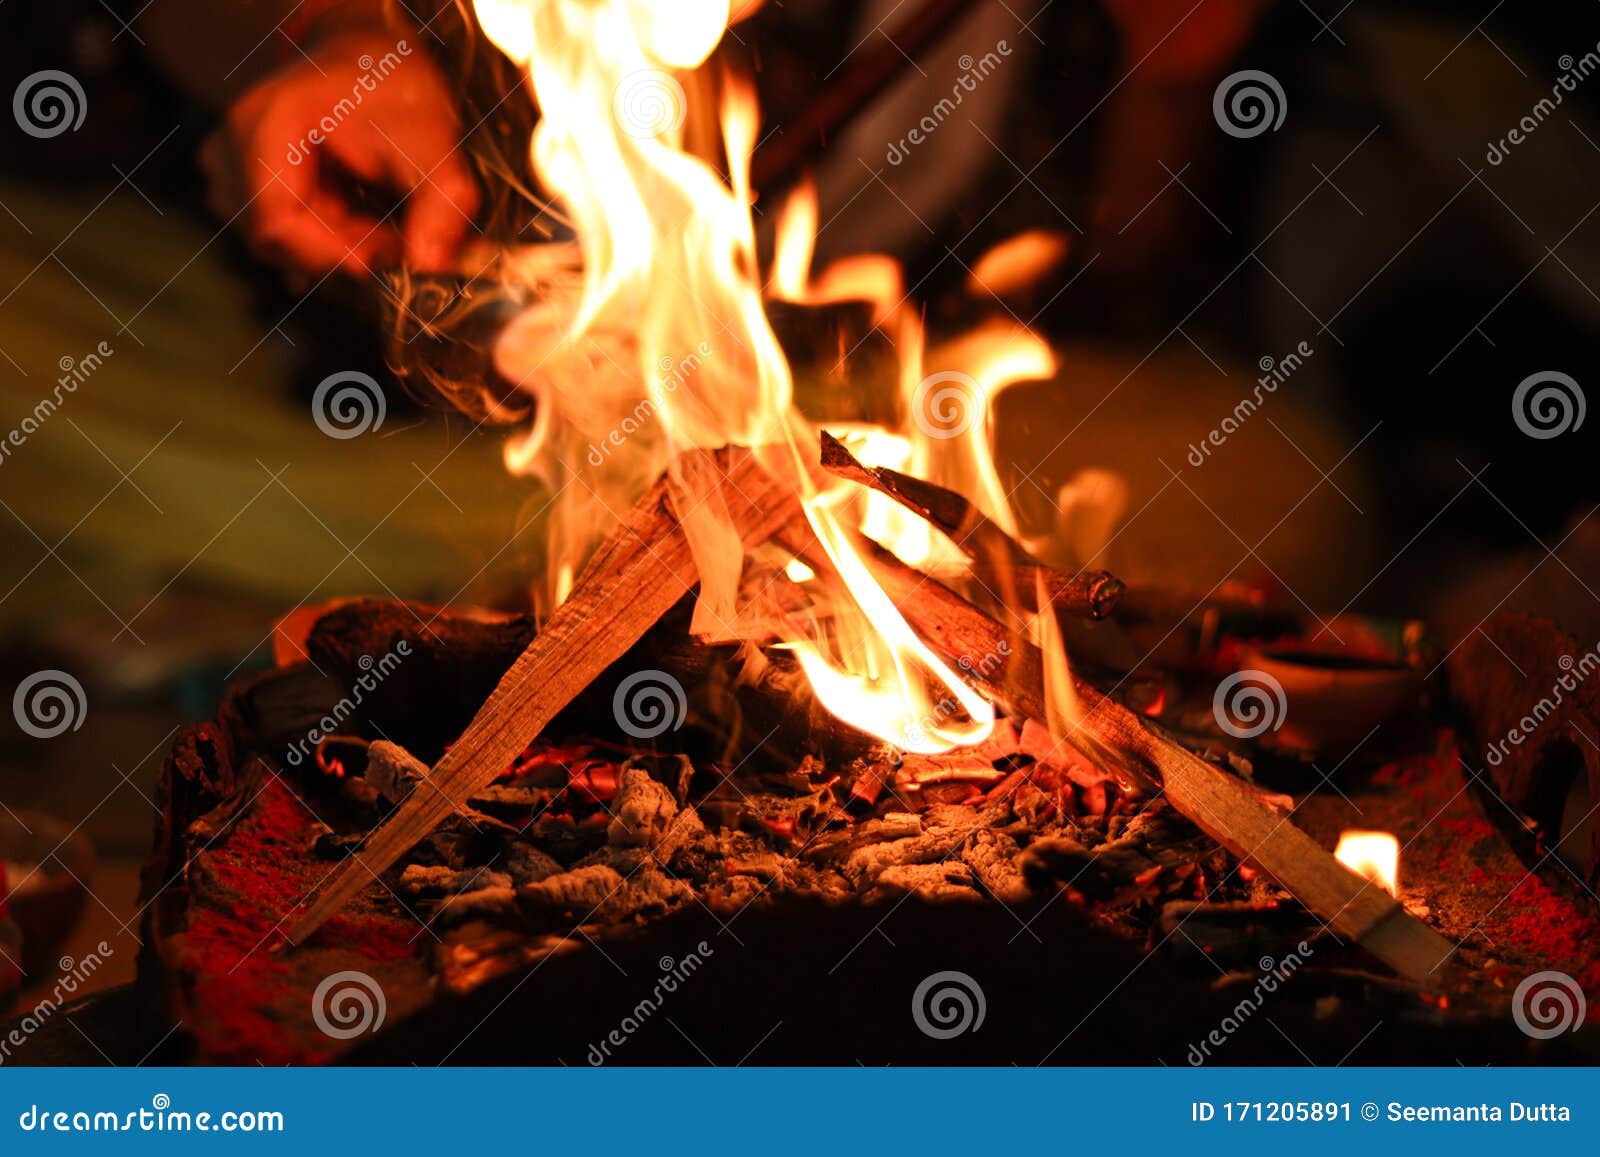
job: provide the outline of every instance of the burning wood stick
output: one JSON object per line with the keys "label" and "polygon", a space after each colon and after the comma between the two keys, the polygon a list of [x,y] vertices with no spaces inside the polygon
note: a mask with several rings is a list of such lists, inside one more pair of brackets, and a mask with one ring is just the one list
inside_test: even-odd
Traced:
{"label": "burning wood stick", "polygon": [[747,545],[763,542],[777,525],[796,516],[796,508],[779,500],[786,492],[757,463],[749,450],[730,448],[716,453],[694,452],[680,457],[677,470],[688,485],[680,489],[664,477],[643,497],[583,570],[573,591],[498,684],[461,737],[421,781],[397,812],[343,863],[286,935],[291,944],[300,944],[368,884],[505,769],[567,703],[632,646],[658,620],[696,585],[699,577],[689,542],[671,505],[685,494],[735,496],[743,515],[735,524]]}
{"label": "burning wood stick", "polygon": [[[1140,764],[1179,812],[1240,858],[1260,868],[1342,936],[1357,941],[1400,974],[1418,981],[1427,979],[1454,951],[1454,945],[1407,912],[1396,900],[1353,873],[1230,774],[1198,757],[1153,725],[1076,678],[1073,685],[1083,714],[1077,728],[1104,748]],[[1020,631],[1009,629],[951,590],[871,542],[860,543],[878,579],[920,638],[1017,715],[1047,723],[1044,656]],[[941,510],[934,524],[960,511],[959,498],[932,484],[898,475],[895,486],[915,483],[913,509]],[[862,471],[880,481],[888,471],[867,472],[836,442],[824,464],[846,472]],[[803,557],[815,553],[800,524],[789,522],[777,534]],[[1010,557],[1033,560],[1014,540],[1006,550]],[[991,524],[991,535],[1004,535]]]}
{"label": "burning wood stick", "polygon": [[[1406,911],[1397,901],[1347,869],[1290,821],[1270,808],[1233,775],[1203,760],[1140,717],[1081,681],[1074,681],[1083,713],[1079,726],[1103,746],[1137,760],[1156,779],[1175,808],[1230,851],[1264,871],[1341,936],[1355,940],[1407,978],[1424,981],[1451,955],[1455,946]],[[873,552],[874,571],[909,623],[928,644],[975,679],[989,693],[1019,715],[1045,722],[1044,658],[1037,647],[1006,628],[955,593],[881,550]]]}
{"label": "burning wood stick", "polygon": [[1037,610],[1037,592],[1041,583],[1052,605],[1060,612],[1099,620],[1114,610],[1124,590],[1122,582],[1106,571],[1088,571],[1074,577],[1042,564],[961,494],[896,470],[864,466],[842,443],[825,431],[821,433],[822,466],[831,473],[862,484],[889,497],[935,526],[972,560],[975,574],[988,587],[1014,596],[1028,610]]}

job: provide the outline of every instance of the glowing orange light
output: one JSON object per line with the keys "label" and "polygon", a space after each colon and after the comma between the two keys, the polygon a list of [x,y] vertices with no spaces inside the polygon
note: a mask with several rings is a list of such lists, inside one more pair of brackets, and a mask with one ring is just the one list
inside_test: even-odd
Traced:
{"label": "glowing orange light", "polygon": [[1371,881],[1393,896],[1398,895],[1399,843],[1395,836],[1386,832],[1351,830],[1341,834],[1335,853],[1337,859],[1354,873]]}
{"label": "glowing orange light", "polygon": [[[994,708],[916,636],[855,550],[855,534],[873,536],[909,561],[957,568],[964,557],[920,519],[853,484],[815,478],[816,431],[794,407],[791,370],[766,317],[750,206],[749,161],[759,134],[759,112],[749,86],[729,78],[715,110],[692,108],[685,73],[708,59],[730,20],[756,5],[725,0],[473,0],[484,34],[524,69],[541,114],[531,140],[532,167],[569,219],[576,242],[527,247],[506,263],[532,303],[505,329],[494,355],[501,374],[537,395],[535,424],[505,447],[508,468],[540,478],[553,496],[545,516],[546,600],[564,599],[584,561],[639,493],[686,449],[738,444],[754,448],[773,477],[790,480],[837,582],[816,581],[818,558],[785,567],[814,603],[781,643],[796,654],[821,703],[844,721],[912,751],[933,752],[982,741],[992,729]],[[902,270],[886,256],[864,255],[812,270],[819,215],[815,190],[807,185],[785,207],[766,295],[801,304],[866,301],[900,355],[898,428],[859,427],[850,435],[867,463],[894,466],[964,493],[1005,530],[1018,528],[992,455],[991,400],[1013,382],[1051,376],[1055,361],[1044,341],[1018,325],[991,325],[936,350],[927,349],[920,315],[906,308]],[[701,577],[693,630],[730,636],[744,597],[744,551],[716,501],[684,503],[678,510]],[[996,283],[1013,284],[1060,258],[1059,243],[1037,236],[987,265]],[[685,148],[686,126],[715,113],[695,139],[720,129],[726,171]]]}

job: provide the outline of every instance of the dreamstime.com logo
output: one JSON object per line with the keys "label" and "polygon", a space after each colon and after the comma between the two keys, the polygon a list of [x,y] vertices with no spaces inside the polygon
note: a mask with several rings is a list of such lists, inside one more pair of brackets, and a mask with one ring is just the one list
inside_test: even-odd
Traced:
{"label": "dreamstime.com logo", "polygon": [[639,400],[630,413],[601,440],[589,444],[585,460],[597,469],[604,465],[614,449],[620,448],[638,432],[651,428],[660,396],[673,394],[684,384],[699,373],[706,361],[714,356],[714,350],[708,341],[701,341],[689,355],[681,359],[664,356],[658,361],[658,371],[651,394]]}
{"label": "dreamstime.com logo", "polygon": [[17,686],[13,699],[14,717],[21,730],[33,738],[50,739],[80,728],[86,717],[87,701],[83,687],[75,677],[65,671],[48,669],[34,673]]}
{"label": "dreamstime.com logo", "polygon": [[621,79],[613,93],[612,106],[613,116],[624,133],[638,139],[652,139],[676,131],[684,122],[687,111],[687,99],[682,85],[668,72],[657,69],[641,69],[628,74]]}
{"label": "dreamstime.com logo", "polygon": [[1295,374],[1315,352],[1309,342],[1301,341],[1293,350],[1278,359],[1268,356],[1262,357],[1257,364],[1261,373],[1251,394],[1240,399],[1231,412],[1199,442],[1190,444],[1187,460],[1197,469],[1204,465],[1214,449],[1220,449],[1263,406],[1264,402]]}
{"label": "dreamstime.com logo", "polygon": [[1520,746],[1531,738],[1595,672],[1600,670],[1600,643],[1583,653],[1576,659],[1566,654],[1558,658],[1558,665],[1562,672],[1553,683],[1549,694],[1542,697],[1499,739],[1488,745],[1485,755],[1486,761],[1492,766],[1499,767],[1511,752],[1511,748]]}
{"label": "dreamstime.com logo", "polygon": [[125,1112],[54,1109],[33,1104],[18,1116],[18,1128],[25,1133],[180,1133],[199,1132],[252,1133],[259,1132],[284,1133],[286,1126],[282,1111],[225,1110],[219,1113],[173,1109],[171,1096],[159,1092],[151,1098],[150,1107]]}
{"label": "dreamstime.com logo", "polygon": [[1489,143],[1485,158],[1489,164],[1497,166],[1504,162],[1515,147],[1525,142],[1564,102],[1566,96],[1575,93],[1580,83],[1600,70],[1600,44],[1577,60],[1570,54],[1564,54],[1557,62],[1562,72],[1550,91],[1550,96],[1541,98],[1532,107],[1503,138]]}
{"label": "dreamstime.com logo", "polygon": [[402,639],[375,661],[370,655],[362,655],[357,662],[362,674],[352,680],[349,694],[343,697],[304,735],[286,748],[285,759],[291,766],[298,767],[307,759],[312,757],[323,740],[337,733],[342,725],[355,714],[368,695],[374,692],[412,653],[410,640]]}
{"label": "dreamstime.com logo", "polygon": [[363,972],[351,970],[333,973],[317,985],[311,1000],[312,1017],[318,1029],[327,1036],[336,1040],[347,1040],[380,1030],[386,1018],[386,999],[381,985],[371,976]]}
{"label": "dreamstime.com logo", "polygon": [[80,128],[87,114],[87,99],[81,84],[70,74],[57,70],[42,70],[25,77],[16,88],[13,99],[14,120],[24,133],[39,139],[49,139]]}
{"label": "dreamstime.com logo", "polygon": [[323,434],[339,440],[349,440],[381,427],[387,412],[385,394],[377,381],[368,374],[357,371],[339,371],[323,379],[313,392],[312,409],[314,422]]}
{"label": "dreamstime.com logo", "polygon": [[1240,70],[1222,79],[1214,92],[1213,111],[1217,124],[1228,135],[1242,139],[1253,138],[1282,127],[1287,111],[1287,97],[1280,83],[1270,74],[1257,70]]}
{"label": "dreamstime.com logo", "polygon": [[1314,949],[1303,939],[1279,960],[1264,955],[1258,962],[1260,975],[1250,989],[1206,1036],[1190,1046],[1185,1058],[1192,1067],[1201,1067],[1257,1012],[1263,1007],[1269,997],[1314,955]]}
{"label": "dreamstime.com logo", "polygon": [[47,1023],[63,1005],[73,998],[88,981],[115,952],[109,943],[102,940],[79,960],[64,955],[58,962],[59,976],[50,992],[39,999],[14,1022],[0,1041],[0,1065],[9,1060],[13,1050],[21,1048],[31,1036]]}
{"label": "dreamstime.com logo", "polygon": [[976,979],[963,972],[950,970],[935,973],[925,978],[914,991],[911,1002],[913,1020],[920,1031],[934,1039],[949,1039],[980,1029],[986,1016],[986,998]]}
{"label": "dreamstime.com logo", "polygon": [[1276,731],[1282,727],[1287,715],[1287,698],[1281,683],[1269,673],[1252,668],[1231,674],[1218,685],[1213,700],[1214,716],[1220,728],[1229,735],[1239,739],[1254,739],[1269,730]]}
{"label": "dreamstime.com logo", "polygon": [[662,956],[658,962],[660,974],[650,993],[641,999],[599,1043],[590,1045],[585,1058],[592,1067],[599,1067],[612,1057],[613,1050],[620,1048],[663,1007],[668,997],[675,993],[715,954],[708,941],[700,940],[695,948],[676,961],[670,956]]}
{"label": "dreamstime.com logo", "polygon": [[614,717],[622,730],[635,739],[648,740],[682,727],[687,715],[687,703],[684,689],[678,680],[666,672],[653,668],[631,674],[619,684],[613,698]]}
{"label": "dreamstime.com logo", "polygon": [[887,164],[897,166],[904,162],[914,147],[926,142],[980,84],[995,72],[1014,53],[1006,39],[996,41],[995,47],[978,59],[969,53],[959,57],[957,63],[962,71],[953,85],[949,96],[941,98],[900,140],[890,142],[886,154]]}
{"label": "dreamstime.com logo", "polygon": [[1556,371],[1544,371],[1529,376],[1518,385],[1512,397],[1512,414],[1518,429],[1529,437],[1540,440],[1549,440],[1580,429],[1586,416],[1586,397],[1579,383],[1572,376]]}
{"label": "dreamstime.com logo", "polygon": [[381,58],[375,58],[370,54],[363,54],[356,61],[362,72],[351,88],[350,95],[342,98],[310,129],[305,137],[289,146],[286,158],[291,165],[298,166],[310,157],[315,148],[325,142],[364,101],[366,95],[375,92],[379,84],[393,74],[413,51],[405,38],[396,42],[395,49],[385,53]]}
{"label": "dreamstime.com logo", "polygon": [[[914,750],[923,750],[930,737],[946,724],[967,714],[969,709],[954,694],[947,694],[934,704],[928,713],[906,722],[902,735],[907,746]],[[1012,648],[1008,640],[1001,640],[994,649],[975,658],[967,654],[960,655],[956,664],[962,672],[986,682],[995,682],[998,673],[1003,672],[1012,655]]]}
{"label": "dreamstime.com logo", "polygon": [[61,372],[51,393],[38,401],[31,412],[26,415],[0,439],[0,464],[4,463],[14,451],[22,448],[63,406],[67,398],[77,392],[114,354],[114,349],[107,341],[100,341],[95,348],[79,357],[64,354],[56,363]]}
{"label": "dreamstime.com logo", "polygon": [[1582,988],[1573,977],[1563,972],[1551,970],[1532,974],[1521,982],[1513,994],[1512,1015],[1517,1027],[1530,1038],[1544,1040],[1581,1029],[1586,1017],[1586,1000]]}

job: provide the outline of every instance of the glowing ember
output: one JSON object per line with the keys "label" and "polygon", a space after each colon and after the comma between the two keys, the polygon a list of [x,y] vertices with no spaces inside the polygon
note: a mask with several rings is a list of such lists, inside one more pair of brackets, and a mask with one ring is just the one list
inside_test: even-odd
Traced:
{"label": "glowing ember", "polygon": [[[856,552],[854,534],[866,534],[915,564],[962,566],[962,554],[913,515],[848,483],[816,478],[816,430],[793,405],[791,370],[766,319],[750,209],[749,162],[759,127],[754,95],[726,76],[715,116],[728,173],[685,147],[685,126],[702,122],[710,110],[694,107],[678,74],[707,60],[731,18],[727,0],[474,0],[485,35],[524,68],[541,114],[530,145],[534,170],[571,220],[577,244],[535,246],[513,256],[508,269],[534,302],[506,330],[495,352],[499,371],[538,397],[535,425],[506,448],[509,468],[541,478],[550,495],[546,535],[547,602],[564,599],[578,568],[640,492],[686,449],[737,443],[753,447],[767,472],[795,488],[838,582],[815,581],[820,560],[748,559],[714,495],[691,494],[676,506],[701,576],[694,630],[726,636],[751,590],[788,576],[813,602],[784,644],[796,654],[822,704],[846,722],[912,751],[935,752],[984,740],[993,724],[993,708],[916,637]],[[1044,341],[1018,326],[992,326],[937,351],[926,351],[921,316],[905,307],[900,267],[881,255],[852,258],[815,273],[810,269],[819,213],[809,187],[786,205],[767,295],[804,304],[865,300],[900,354],[901,429],[839,429],[870,465],[892,465],[967,494],[999,526],[1015,534],[1016,523],[991,456],[990,406],[995,395],[1013,382],[1051,375],[1055,361]],[[1014,283],[1061,255],[1038,241],[991,262],[996,282]]]}
{"label": "glowing ember", "polygon": [[1341,834],[1335,853],[1337,859],[1354,873],[1371,881],[1393,896],[1398,894],[1399,842],[1391,833],[1351,830]]}

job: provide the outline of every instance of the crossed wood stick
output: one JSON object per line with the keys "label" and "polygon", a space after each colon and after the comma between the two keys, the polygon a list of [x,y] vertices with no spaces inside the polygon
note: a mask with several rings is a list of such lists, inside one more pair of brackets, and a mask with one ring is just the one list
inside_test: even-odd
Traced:
{"label": "crossed wood stick", "polygon": [[[289,944],[302,944],[326,921],[481,788],[493,782],[558,713],[698,584],[699,572],[680,516],[708,502],[736,530],[746,549],[776,541],[825,576],[830,570],[791,485],[773,476],[759,455],[745,447],[688,452],[642,497],[582,571],[570,595],[500,681],[461,737],[431,770],[417,762],[418,788],[339,866],[288,929]],[[1074,681],[1082,717],[1061,740],[1111,758],[1107,771],[1146,792],[1163,791],[1175,808],[1221,844],[1274,879],[1340,936],[1358,942],[1405,977],[1426,982],[1455,948],[1376,886],[1351,872],[1231,774],[1201,759],[1152,724],[1084,682]],[[904,617],[925,643],[1016,715],[1047,723],[1044,657],[1038,647],[955,592],[864,539],[857,546]],[[915,478],[863,466],[824,434],[823,463],[829,471],[877,489],[928,519],[970,554],[976,574],[1013,575],[1009,584],[1033,607],[1040,591],[1058,613],[1105,615],[1120,592],[1120,583],[1101,572],[1069,577],[1038,562],[958,495]]]}

